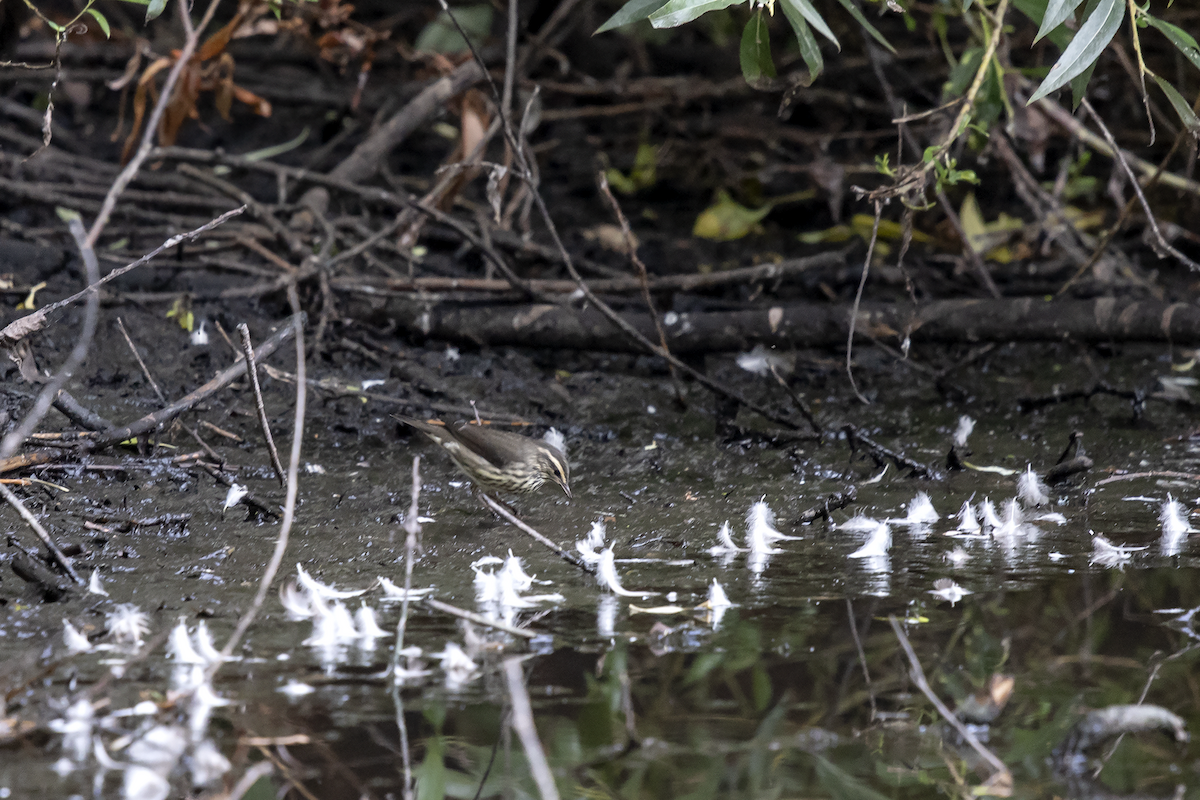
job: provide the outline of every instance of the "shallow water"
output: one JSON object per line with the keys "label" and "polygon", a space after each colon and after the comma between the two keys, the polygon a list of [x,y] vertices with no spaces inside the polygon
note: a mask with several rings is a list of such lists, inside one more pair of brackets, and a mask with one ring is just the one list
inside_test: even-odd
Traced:
{"label": "shallow water", "polygon": [[[710,396],[691,387],[688,410],[677,408],[670,381],[645,360],[569,357],[540,372],[518,355],[497,360],[472,353],[440,365],[434,351],[423,358],[481,405],[563,424],[572,461],[573,500],[550,487],[515,504],[527,522],[569,549],[602,519],[623,587],[657,596],[622,598],[485,512],[445,458],[424,439],[398,432],[386,404],[313,392],[303,462],[320,467],[305,473],[282,582],[300,566],[327,584],[360,590],[388,633],[394,633],[401,605],[383,602],[377,577],[404,583],[405,534],[394,518],[409,506],[412,454],[422,454],[422,546],[412,581],[459,608],[480,612],[471,562],[512,551],[540,581],[529,593],[560,593],[562,599],[511,613],[513,621],[539,634],[528,644],[413,604],[404,642],[421,647],[428,675],[395,685],[389,675],[394,639],[310,647],[313,622],[289,620],[274,590],[235,661],[222,666],[212,688],[230,704],[204,710],[170,695],[174,669],[161,644],[113,678],[111,672],[129,653],[63,654],[62,618],[96,636],[116,603],[133,603],[149,614],[149,642],[182,619],[192,628],[202,619],[222,644],[253,595],[279,528],[241,505],[222,511],[225,490],[206,475],[132,456],[101,459],[121,470],[46,469],[37,475],[66,489],[35,488],[26,494],[57,536],[89,550],[75,561],[86,575],[98,566],[110,597],[73,593],[63,603],[43,603],[6,573],[0,640],[10,718],[34,726],[0,750],[0,784],[14,795],[119,796],[137,770],[101,767],[95,740],[115,762],[129,765],[149,730],[182,726],[181,752],[159,769],[177,794],[187,791],[200,743],[208,740],[232,765],[208,786],[231,785],[266,758],[276,765],[249,796],[272,797],[292,781],[317,797],[401,796],[404,762],[397,719],[404,719],[411,767],[425,796],[537,796],[524,748],[507,724],[513,703],[502,663],[519,655],[539,735],[562,796],[664,797],[927,796],[963,794],[992,772],[944,723],[916,686],[888,616],[897,618],[933,688],[952,707],[997,674],[1014,676],[1013,696],[982,736],[1014,773],[1014,796],[1129,794],[1164,796],[1200,789],[1194,750],[1153,732],[1125,738],[1098,777],[1068,774],[1050,762],[1051,751],[1084,710],[1142,699],[1197,721],[1191,624],[1171,621],[1200,604],[1195,537],[1164,555],[1157,513],[1169,492],[1191,509],[1198,498],[1195,482],[1154,476],[1096,484],[1122,472],[1198,472],[1188,407],[1154,400],[1136,421],[1128,401],[1104,395],[1020,414],[1016,400],[1105,381],[1123,387],[1149,387],[1171,367],[1157,348],[1129,348],[1103,361],[1049,348],[1001,348],[951,377],[967,396],[950,402],[924,375],[870,351],[861,352],[858,380],[874,405],[857,404],[834,363],[813,356],[796,385],[823,421],[853,422],[881,443],[942,471],[944,480],[913,480],[891,467],[882,475],[870,458],[851,458],[843,438],[788,433],[741,411],[742,434],[717,436]],[[1087,476],[1051,490],[1048,508],[1066,517],[1007,536],[953,536],[961,503],[1014,498],[1017,476],[945,469],[950,437],[961,414],[978,419],[965,459],[976,466],[1046,470],[1078,429],[1095,466]],[[918,491],[928,492],[940,519],[923,527],[894,523],[886,556],[851,560],[867,534],[794,521],[820,498],[852,484],[858,500],[832,517],[903,518]],[[773,509],[782,539],[773,554],[711,556],[719,525],[728,519],[742,547],[749,508],[761,498]],[[269,501],[282,496],[258,445],[219,448],[253,492]],[[260,439],[245,393],[234,391],[203,417],[256,443]],[[786,410],[790,401],[773,385],[714,357],[709,370],[761,401]],[[184,523],[85,532],[98,509],[113,517],[191,513]],[[96,722],[73,741],[62,734],[64,708],[91,690]],[[431,657],[450,641],[465,646],[477,668],[454,679]],[[290,387],[267,381],[277,441],[288,442]],[[1115,567],[1094,562],[1093,533],[1138,549]],[[716,579],[734,604],[720,615],[698,608]],[[929,593],[942,577],[970,591],[953,605]],[[146,699],[156,703],[153,715],[103,718]],[[124,420],[120,398],[96,389],[92,400]],[[391,378],[372,392],[398,395],[404,388]],[[290,682],[304,684],[304,695],[279,691]]]}

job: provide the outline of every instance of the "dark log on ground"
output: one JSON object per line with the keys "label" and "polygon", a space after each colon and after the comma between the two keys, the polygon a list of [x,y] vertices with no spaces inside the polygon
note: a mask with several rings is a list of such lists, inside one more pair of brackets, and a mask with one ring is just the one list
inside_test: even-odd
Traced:
{"label": "dark log on ground", "polygon": [[[907,331],[915,342],[1074,341],[1078,342],[1167,341],[1182,345],[1200,342],[1200,306],[1136,299],[1111,299],[1048,301],[1041,298],[1007,298],[1003,299],[936,301],[913,307],[906,303],[866,304],[860,308],[856,331],[881,340],[900,340]],[[382,324],[390,321],[413,334],[444,340],[494,346],[523,346],[605,351],[638,351],[638,347],[595,310],[551,305],[433,306],[395,297],[348,302],[350,315]],[[753,310],[665,314],[664,327],[671,352],[688,353],[741,351],[758,344],[792,347],[818,347],[844,345],[848,332],[850,306],[803,303],[780,305]],[[625,316],[645,337],[658,338],[648,314],[625,311]]]}

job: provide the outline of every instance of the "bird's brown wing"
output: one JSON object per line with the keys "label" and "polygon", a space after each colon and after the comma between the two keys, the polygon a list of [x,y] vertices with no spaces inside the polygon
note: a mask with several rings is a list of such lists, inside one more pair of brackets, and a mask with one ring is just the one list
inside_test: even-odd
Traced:
{"label": "bird's brown wing", "polygon": [[465,421],[457,421],[448,425],[450,432],[465,446],[498,467],[503,466],[521,458],[523,446],[526,438],[511,432],[492,429],[486,429],[481,426],[471,424]]}
{"label": "bird's brown wing", "polygon": [[447,434],[446,428],[442,426],[436,426],[417,419],[398,414],[392,414],[394,418],[427,435],[431,436],[437,441],[442,438],[445,438]]}

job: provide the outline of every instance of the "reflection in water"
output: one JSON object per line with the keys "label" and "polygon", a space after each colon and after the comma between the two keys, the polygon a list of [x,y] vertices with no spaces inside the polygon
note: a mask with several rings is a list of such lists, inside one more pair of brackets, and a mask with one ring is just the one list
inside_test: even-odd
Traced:
{"label": "reflection in water", "polygon": [[861,591],[864,594],[877,597],[888,597],[891,592],[891,560],[887,554],[869,556],[857,561],[863,580]]}
{"label": "reflection in water", "polygon": [[1180,554],[1186,535],[1196,531],[1191,525],[1186,511],[1181,503],[1168,494],[1167,499],[1161,508],[1159,518],[1161,525],[1162,533],[1160,541],[1160,551],[1163,556],[1170,557]]}

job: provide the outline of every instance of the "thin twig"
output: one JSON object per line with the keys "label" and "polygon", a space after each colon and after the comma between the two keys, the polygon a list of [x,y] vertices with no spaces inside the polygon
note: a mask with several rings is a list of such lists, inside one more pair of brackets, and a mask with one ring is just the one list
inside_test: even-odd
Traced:
{"label": "thin twig", "polygon": [[769,369],[776,380],[793,401],[802,415],[817,434],[822,434],[823,430],[809,406],[790,385],[787,381],[780,373],[775,365],[771,364]]}
{"label": "thin twig", "polygon": [[1149,178],[1155,176],[1166,187],[1200,196],[1200,183],[1187,177],[1164,171],[1164,167],[1156,165],[1124,150],[1114,150],[1104,137],[1096,135],[1070,112],[1049,98],[1042,98],[1036,102],[1037,108],[1048,116],[1051,120],[1064,128],[1089,148],[1115,159],[1115,152],[1121,152],[1128,162],[1136,167],[1138,171]]}
{"label": "thin twig", "polygon": [[139,365],[144,375],[159,399],[162,405],[166,405],[168,401],[150,372],[146,364],[139,354],[124,325],[121,317],[117,317],[117,321],[119,329],[127,343],[132,354]]}
{"label": "thin twig", "polygon": [[525,523],[509,511],[499,502],[482,490],[479,494],[486,506],[532,538],[549,548],[563,559],[592,575],[596,575],[596,568],[586,563],[573,554],[567,551]]}
{"label": "thin twig", "polygon": [[[68,357],[51,380],[46,383],[25,418],[0,441],[0,463],[11,457],[30,435],[47,413],[61,389],[86,357],[98,324],[99,308],[99,290],[89,288],[83,324],[78,338]],[[76,216],[68,220],[68,228],[78,247],[85,267],[85,278],[89,287],[98,282],[99,276],[98,260],[92,247],[86,240],[81,220]]]}
{"label": "thin twig", "polygon": [[298,235],[285,225],[251,195],[230,182],[222,179],[210,172],[206,172],[193,165],[184,163],[177,166],[179,172],[218,190],[234,199],[245,207],[267,227],[288,249],[293,256],[303,255],[304,247]]}
{"label": "thin twig", "polygon": [[75,294],[44,307],[38,311],[15,320],[0,331],[0,345],[8,345],[39,329],[45,325],[49,314],[74,303],[84,297],[96,293],[99,287],[146,263],[163,252],[195,238],[245,211],[244,206],[227,212],[189,232],[172,236],[157,247],[131,263],[110,272],[103,277],[90,283],[86,288]]}
{"label": "thin twig", "polygon": [[854,378],[852,366],[853,343],[858,314],[877,238],[881,219],[882,203],[878,199],[875,203],[874,224],[853,305],[848,326],[846,362],[846,370],[852,389],[859,400],[864,404],[870,404],[869,400],[864,396],[858,388]]}
{"label": "thin twig", "polygon": [[538,787],[542,800],[559,800],[559,794],[548,762],[537,734],[529,695],[524,683],[524,675],[521,665],[522,657],[511,657],[504,660],[504,669],[513,711],[511,723],[522,743],[530,770]]}
{"label": "thin twig", "polygon": [[[648,351],[663,358],[682,372],[688,375],[715,394],[729,398],[769,420],[794,428],[798,427],[795,422],[749,400],[734,390],[718,383],[652,342],[593,292],[578,271],[558,232],[557,227],[535,182],[533,170],[523,144],[513,132],[507,115],[499,108],[506,138],[517,160],[520,177],[530,186],[533,199],[565,267],[587,300],[618,328]],[[468,44],[474,58],[482,69],[494,97],[499,103],[501,95],[482,58],[448,6],[445,0],[438,0],[444,11]],[[559,6],[559,13],[570,3]]]}
{"label": "thin twig", "polygon": [[286,483],[285,475],[273,438],[263,400],[257,373],[257,365],[248,326],[244,321],[237,326],[244,356],[248,365],[247,373],[249,377],[255,398],[259,421],[268,447],[272,465],[281,486]]}
{"label": "thin twig", "polygon": [[[306,401],[306,385],[304,379],[306,371],[302,313],[297,292],[294,285],[289,287],[288,298],[292,307],[291,328],[295,339],[297,376],[293,437],[287,477],[286,497],[283,516],[274,551],[261,580],[258,591],[251,606],[240,619],[237,626],[221,652],[224,659],[229,657],[253,622],[264,602],[273,580],[281,564],[287,547],[290,529],[294,521],[298,486],[298,472],[303,438]],[[222,662],[218,662],[209,670],[214,674]]]}
{"label": "thin twig", "polygon": [[1099,487],[1110,483],[1151,478],[1162,478],[1200,481],[1200,474],[1177,471],[1149,471],[1114,475],[1096,482],[1095,486]]}
{"label": "thin twig", "polygon": [[83,585],[84,581],[75,571],[70,560],[53,542],[48,533],[44,528],[7,485],[0,483],[0,496],[11,505],[37,535],[66,574],[78,585]]}
{"label": "thin twig", "polygon": [[[660,346],[664,352],[669,352],[668,341],[649,289],[648,269],[637,254],[637,242],[632,232],[631,227],[619,204],[610,189],[606,173],[601,170],[598,174],[598,183],[614,214],[621,229],[630,260],[638,270],[639,280],[644,301],[659,338]],[[668,361],[668,367],[678,398],[682,402],[685,396],[683,387],[676,372],[674,365]]]}
{"label": "thin twig", "polygon": [[1002,294],[984,263],[981,255],[975,248],[948,196],[941,185],[936,185],[935,190],[935,195],[943,212],[958,236],[962,244],[963,252],[984,287],[993,298],[1000,298]]}
{"label": "thin twig", "polygon": [[1196,271],[1200,271],[1200,265],[1166,241],[1160,229],[1155,215],[1144,193],[1141,185],[1126,157],[1106,125],[1085,97],[1081,100],[1081,104],[1097,125],[1113,152],[1113,156],[1119,163],[1129,179],[1133,188],[1144,211],[1158,246],[1188,267]]}
{"label": "thin twig", "polygon": [[198,26],[193,27],[189,15],[190,3],[177,3],[186,33],[186,40],[165,80],[158,99],[145,123],[142,137],[137,151],[113,182],[87,236],[87,246],[94,248],[109,219],[119,197],[135,176],[153,147],[153,140],[158,132],[160,120],[173,99],[174,89],[182,73],[189,63],[199,43],[200,34],[211,20],[221,0],[212,0]]}
{"label": "thin twig", "polygon": [[[117,317],[118,326],[134,357],[142,370],[144,376],[152,387],[163,406],[168,404],[167,399],[138,352],[125,327],[122,318]],[[199,435],[195,428],[184,426],[184,430],[207,452],[209,456],[221,465],[225,465],[225,459],[209,446]],[[108,428],[114,427],[110,424]]]}
{"label": "thin twig", "polygon": [[[208,382],[174,403],[121,428],[106,430],[83,441],[90,449],[99,449],[147,432],[177,416],[241,377],[246,372],[246,363],[244,359],[236,362]],[[302,329],[303,311],[256,349],[256,358],[261,359],[270,355],[298,330]]]}

